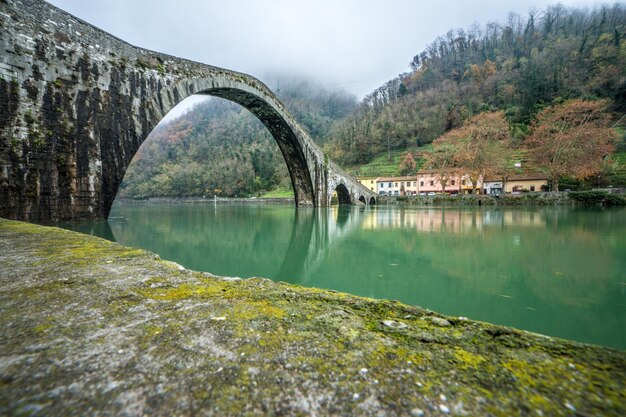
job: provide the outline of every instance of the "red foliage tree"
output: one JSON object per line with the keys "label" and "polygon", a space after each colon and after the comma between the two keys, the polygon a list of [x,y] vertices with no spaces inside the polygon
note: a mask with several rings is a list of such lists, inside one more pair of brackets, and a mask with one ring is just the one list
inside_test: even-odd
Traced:
{"label": "red foliage tree", "polygon": [[567,176],[579,179],[583,179],[598,173],[603,170],[603,161],[614,149],[614,142],[617,138],[616,132],[610,127],[610,116],[606,111],[608,100],[588,101],[577,99],[547,108],[539,113],[533,125],[532,135],[527,139],[526,144],[530,150],[533,161],[551,180],[553,190],[558,191],[559,178]]}
{"label": "red foliage tree", "polygon": [[[510,155],[510,145],[511,137],[508,123],[503,112],[485,112],[474,116],[461,127],[448,132],[434,142],[435,149],[439,152],[440,156],[453,156],[454,163],[448,162],[447,167],[454,166],[457,171],[467,176],[471,183],[475,193],[479,182],[489,175],[500,175],[504,164],[503,159]],[[443,152],[444,148],[448,152]],[[434,162],[433,166],[438,165]]]}
{"label": "red foliage tree", "polygon": [[399,166],[399,170],[401,175],[410,175],[415,173],[416,165],[416,163],[413,156],[411,152],[407,152],[407,153],[404,159],[400,164]]}

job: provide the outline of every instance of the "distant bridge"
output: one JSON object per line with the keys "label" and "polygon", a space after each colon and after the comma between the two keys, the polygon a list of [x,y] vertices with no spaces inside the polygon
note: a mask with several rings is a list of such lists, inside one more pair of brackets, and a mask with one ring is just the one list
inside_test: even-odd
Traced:
{"label": "distant bridge", "polygon": [[160,120],[178,103],[192,94],[205,94],[225,98],[241,105],[253,113],[267,127],[279,146],[287,164],[294,190],[296,206],[329,207],[333,192],[337,192],[340,204],[376,203],[376,196],[327,158],[268,87],[251,76],[135,47],[41,0],[0,2],[0,121],[0,217],[35,221],[49,221],[107,217],[125,172],[137,150]]}

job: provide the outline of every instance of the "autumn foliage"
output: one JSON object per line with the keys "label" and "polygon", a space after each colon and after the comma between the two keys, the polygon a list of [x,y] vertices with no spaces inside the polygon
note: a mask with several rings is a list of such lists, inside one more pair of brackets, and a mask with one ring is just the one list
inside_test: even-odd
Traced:
{"label": "autumn foliage", "polygon": [[415,173],[416,167],[416,163],[414,159],[413,155],[411,152],[407,152],[407,153],[404,159],[400,164],[399,166],[399,170],[401,175],[410,175]]}
{"label": "autumn foliage", "polygon": [[473,117],[459,128],[450,131],[435,141],[433,151],[429,160],[435,170],[445,169],[447,177],[455,171],[467,176],[475,189],[480,180],[488,176],[501,175],[505,164],[502,160],[510,154],[510,147],[511,137],[508,123],[503,112],[484,112]]}
{"label": "autumn foliage", "polygon": [[434,171],[434,174],[438,182],[441,186],[441,191],[445,192],[446,187],[451,177],[458,173],[459,167],[456,161],[456,144],[453,137],[442,138],[442,137],[434,142],[433,150],[427,155],[427,164],[430,169]]}
{"label": "autumn foliage", "polygon": [[334,124],[325,138],[325,150],[330,158],[348,167],[367,164],[388,150],[403,150],[428,144],[447,132],[460,127],[473,116],[488,109],[504,110],[517,138],[524,136],[540,108],[562,97],[573,98],[591,97],[608,98],[614,103],[611,109],[621,115],[626,112],[626,71],[626,8],[623,1],[610,5],[599,5],[592,9],[579,9],[556,5],[541,11],[531,11],[524,16],[510,13],[506,21],[489,23],[485,26],[473,25],[466,29],[451,30],[438,37],[411,61],[411,71],[390,80],[365,97],[354,113]]}
{"label": "autumn foliage", "polygon": [[529,149],[534,164],[546,173],[551,180],[553,190],[558,191],[558,182],[560,177],[566,176],[578,179],[583,179],[602,172],[604,158],[614,150],[614,143],[617,138],[615,131],[610,127],[610,116],[606,111],[608,100],[586,101],[578,99],[569,101],[559,105],[549,107],[539,113],[533,125],[532,133],[525,143]]}
{"label": "autumn foliage", "polygon": [[[525,170],[542,170],[552,182],[552,188],[558,191],[559,178],[566,177],[584,179],[600,173],[605,166],[605,159],[614,149],[614,142],[618,138],[611,126],[610,112],[607,112],[608,100],[587,101],[583,100],[572,100],[545,109],[538,114],[531,127],[531,134],[523,141],[522,148],[526,150],[529,160]],[[506,182],[508,177],[515,172],[512,143],[509,125],[503,112],[486,112],[473,117],[459,128],[450,131],[433,142],[434,146],[429,158],[429,165],[444,179],[455,172],[467,176],[475,189],[480,180],[491,177]]]}

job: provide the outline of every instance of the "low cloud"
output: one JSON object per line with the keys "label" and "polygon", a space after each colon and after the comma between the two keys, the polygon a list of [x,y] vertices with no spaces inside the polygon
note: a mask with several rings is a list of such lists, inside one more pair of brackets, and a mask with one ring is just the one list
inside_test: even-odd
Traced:
{"label": "low cloud", "polygon": [[[526,16],[530,9],[541,10],[553,2],[542,0],[505,0],[487,3],[456,0],[441,2],[406,0],[385,1],[379,0],[264,0],[214,0],[210,1],[192,0],[89,0],[50,0],[53,4],[135,45],[186,58],[247,73],[262,79],[267,74],[279,72],[297,74],[311,78],[327,88],[345,89],[361,97],[400,73],[407,71],[409,61],[437,37],[444,34],[450,29],[467,28],[475,22],[484,25],[491,21],[505,22],[510,11]],[[593,7],[598,2],[582,1],[560,1],[567,7]]]}

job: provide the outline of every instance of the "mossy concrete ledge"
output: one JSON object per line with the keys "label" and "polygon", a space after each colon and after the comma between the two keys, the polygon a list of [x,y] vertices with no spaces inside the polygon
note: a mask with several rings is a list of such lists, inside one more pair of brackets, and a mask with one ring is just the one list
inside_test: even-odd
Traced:
{"label": "mossy concrete ledge", "polygon": [[59,229],[0,219],[0,415],[91,416],[231,416],[248,415],[417,416],[439,415],[626,416],[626,353],[601,347],[578,344],[493,325],[449,317],[396,302],[373,300],[325,290],[307,289],[262,279],[233,280],[187,270],[146,251],[124,247],[104,240]]}

